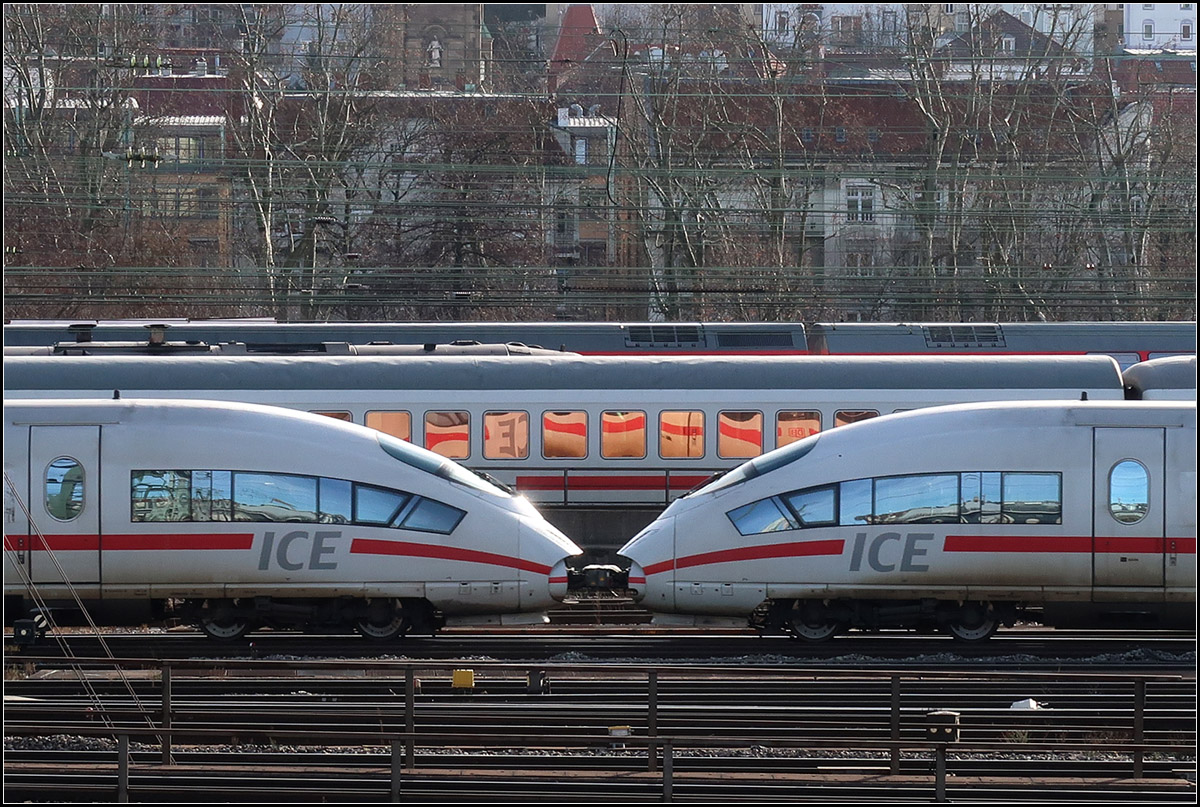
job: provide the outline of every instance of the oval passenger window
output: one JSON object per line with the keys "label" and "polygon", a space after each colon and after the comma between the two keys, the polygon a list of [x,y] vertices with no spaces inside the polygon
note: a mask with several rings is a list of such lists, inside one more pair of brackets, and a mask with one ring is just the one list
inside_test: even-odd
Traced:
{"label": "oval passenger window", "polygon": [[1131,460],[1123,460],[1114,466],[1109,477],[1109,507],[1112,518],[1124,524],[1131,524],[1139,522],[1149,513],[1149,475],[1145,467],[1138,462]]}
{"label": "oval passenger window", "polygon": [[82,511],[84,500],[84,477],[82,464],[69,457],[59,457],[50,463],[47,469],[45,483],[45,504],[47,512],[54,518],[61,521],[68,521],[77,518]]}

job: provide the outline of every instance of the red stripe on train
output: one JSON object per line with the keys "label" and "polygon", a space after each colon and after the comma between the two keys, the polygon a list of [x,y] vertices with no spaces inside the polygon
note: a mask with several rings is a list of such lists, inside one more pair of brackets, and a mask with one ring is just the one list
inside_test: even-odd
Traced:
{"label": "red stripe on train", "polygon": [[517,475],[515,483],[518,490],[535,491],[563,491],[568,489],[574,491],[661,491],[668,488],[672,490],[689,490],[710,479],[712,475],[672,475],[669,480],[664,475],[652,476],[592,476],[570,475],[568,479],[561,476],[525,476]]}
{"label": "red stripe on train", "polygon": [[246,550],[252,548],[254,535],[250,533],[171,533],[167,534],[112,534],[101,536],[96,534],[36,535],[6,535],[4,541],[5,550],[17,550],[21,541],[27,542],[29,550],[78,551],[205,550]]}
{"label": "red stripe on train", "polygon": [[552,567],[522,559],[476,550],[420,544],[408,542],[377,539],[355,538],[351,543],[350,554],[359,554],[431,558],[433,559],[486,564],[511,568],[548,576]]}
{"label": "red stripe on train", "polygon": [[811,541],[743,547],[700,554],[662,562],[645,567],[644,571],[647,576],[671,570],[698,566],[741,561],[797,557],[830,556],[842,555],[844,549],[845,541],[841,539],[828,539]]}
{"label": "red stripe on train", "polygon": [[945,541],[945,552],[1044,552],[1119,554],[1160,554],[1167,552],[1194,554],[1196,550],[1196,538],[1127,537],[1055,536],[976,536],[948,535]]}

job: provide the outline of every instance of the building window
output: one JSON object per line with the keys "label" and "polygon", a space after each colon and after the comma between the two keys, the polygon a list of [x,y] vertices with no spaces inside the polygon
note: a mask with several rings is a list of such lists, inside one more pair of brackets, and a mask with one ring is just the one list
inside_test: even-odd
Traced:
{"label": "building window", "polygon": [[782,11],[776,12],[776,31],[780,34],[786,34],[789,29],[789,13]]}
{"label": "building window", "polygon": [[834,16],[832,20],[832,25],[834,41],[843,45],[854,45],[860,43],[862,36],[862,18],[858,16]]}
{"label": "building window", "polygon": [[1154,37],[1154,23],[1150,20],[1145,20],[1142,25],[1142,38],[1146,40],[1152,40]]}
{"label": "building window", "polygon": [[867,251],[851,251],[846,253],[845,258],[845,277],[858,277],[863,278],[872,276],[873,260],[873,252]]}
{"label": "building window", "polygon": [[847,216],[848,221],[857,222],[874,222],[874,188],[870,186],[848,186],[846,194]]}
{"label": "building window", "polygon": [[1191,21],[1185,21],[1181,23],[1181,39],[1189,42],[1192,38],[1193,30],[1193,25]]}
{"label": "building window", "polygon": [[607,220],[606,211],[608,199],[607,191],[602,188],[585,188],[580,190],[580,212],[579,217],[581,221],[588,221],[595,222]]}

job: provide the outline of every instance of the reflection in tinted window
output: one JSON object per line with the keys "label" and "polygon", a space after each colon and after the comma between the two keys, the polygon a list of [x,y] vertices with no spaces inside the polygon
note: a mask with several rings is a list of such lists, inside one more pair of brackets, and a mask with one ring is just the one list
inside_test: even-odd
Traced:
{"label": "reflection in tinted window", "polygon": [[[211,470],[175,471],[179,475],[191,475],[191,521],[221,521],[226,522],[232,520],[232,472]],[[134,498],[137,499],[137,478],[139,474],[154,473],[158,472],[134,471]]]}
{"label": "reflection in tinted window", "polygon": [[944,523],[958,520],[958,474],[922,475],[881,478],[876,481],[875,494],[875,523]]}
{"label": "reflection in tinted window", "polygon": [[727,514],[741,535],[751,535],[786,530],[796,529],[798,526],[784,510],[774,497],[765,499],[734,509]]}
{"label": "reflection in tinted window", "polygon": [[352,484],[345,480],[326,478],[321,478],[319,484],[320,502],[320,510],[319,521],[323,523],[332,523],[339,524],[348,523],[351,519],[351,494]]}
{"label": "reflection in tinted window", "polygon": [[411,441],[411,414],[406,411],[372,411],[366,413],[365,423],[369,427],[406,441]]}
{"label": "reflection in tinted window", "polygon": [[265,473],[240,473],[234,473],[234,521],[313,522],[317,521],[317,478]]}
{"label": "reflection in tinted window", "polygon": [[446,534],[451,533],[465,515],[464,511],[458,509],[434,500],[421,498],[406,516],[400,526],[405,529],[409,529]]}
{"label": "reflection in tinted window", "polygon": [[356,523],[387,527],[395,519],[411,497],[397,491],[363,485],[355,485],[355,500],[354,519]]}
{"label": "reflection in tinted window", "polygon": [[198,491],[202,498],[195,502],[196,487],[191,472],[168,470],[136,470],[132,472],[131,493],[131,521],[136,522],[181,522],[193,520],[197,507],[203,515],[203,520],[209,520],[212,505],[209,500],[211,485]]}
{"label": "reflection in tinted window", "polygon": [[743,535],[781,530],[839,525],[968,523],[977,524],[1062,524],[1062,479],[1060,473],[1016,472],[965,472],[858,479],[785,493],[732,510],[728,514]]}
{"label": "reflection in tinted window", "polygon": [[802,526],[808,527],[826,525],[833,525],[837,523],[835,504],[835,491],[833,487],[825,487],[786,494],[782,497]]}
{"label": "reflection in tinted window", "polygon": [[847,425],[878,417],[879,412],[872,410],[840,410],[835,413],[834,423],[834,427]]}
{"label": "reflection in tinted window", "polygon": [[1003,473],[1002,478],[1002,518],[1005,523],[1028,523],[1061,524],[1061,475],[1057,473]]}
{"label": "reflection in tinted window", "polygon": [[660,415],[659,429],[660,433],[660,455],[665,458],[698,458],[704,456],[704,413],[700,411],[662,411]]}
{"label": "reflection in tinted window", "polygon": [[547,458],[584,458],[587,453],[587,413],[582,411],[548,411],[543,414],[543,426],[542,435],[543,455]]}
{"label": "reflection in tinted window", "polygon": [[763,415],[757,412],[723,411],[718,413],[717,438],[717,447],[718,455],[725,458],[749,458],[757,456],[762,453],[763,437]]}
{"label": "reflection in tinted window", "polygon": [[[330,524],[355,523],[372,526],[400,528],[450,534],[465,515],[463,511],[433,500],[396,490],[352,482],[348,480],[279,474],[200,470],[134,470],[131,475],[131,519],[136,522],[162,521],[197,522],[214,521],[315,522]],[[235,504],[233,493],[235,481],[237,491]]]}
{"label": "reflection in tinted window", "polygon": [[484,457],[491,459],[523,459],[529,456],[529,414],[523,411],[507,411],[505,412],[489,412],[484,414]]}
{"label": "reflection in tinted window", "polygon": [[872,479],[860,479],[841,483],[839,487],[839,524],[846,526],[871,524],[872,520],[873,505],[872,500]]}
{"label": "reflection in tinted window", "polygon": [[780,411],[777,416],[777,447],[781,447],[819,432],[821,428],[821,416],[819,411]]}
{"label": "reflection in tinted window", "polygon": [[1130,524],[1138,522],[1146,516],[1149,510],[1149,476],[1144,466],[1134,460],[1125,460],[1113,467],[1109,477],[1109,507],[1112,517],[1121,523]]}
{"label": "reflection in tinted window", "polygon": [[452,459],[461,459],[469,457],[469,413],[465,411],[445,411],[443,412],[427,412],[425,418],[425,448]]}
{"label": "reflection in tinted window", "polygon": [[77,461],[68,457],[60,457],[51,462],[47,469],[44,492],[46,509],[52,517],[58,520],[71,520],[79,516],[82,511],[84,499],[84,481],[82,465]]}
{"label": "reflection in tinted window", "polygon": [[1001,523],[1001,474],[997,472],[970,472],[961,475],[962,482],[961,505],[962,520],[966,523],[975,523],[990,524]]}
{"label": "reflection in tinted window", "polygon": [[644,412],[622,411],[604,411],[601,416],[601,455],[606,458],[641,458],[646,456],[646,417]]}

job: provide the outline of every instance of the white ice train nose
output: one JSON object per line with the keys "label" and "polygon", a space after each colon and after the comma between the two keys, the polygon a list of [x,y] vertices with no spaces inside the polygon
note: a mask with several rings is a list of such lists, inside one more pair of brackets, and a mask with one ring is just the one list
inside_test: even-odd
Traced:
{"label": "white ice train nose", "polygon": [[567,597],[568,587],[567,558],[564,558],[556,563],[552,568],[548,576],[549,592],[550,596],[555,600],[561,602]]}
{"label": "white ice train nose", "polygon": [[[535,517],[527,515],[521,519],[521,561],[525,570],[526,579],[532,581],[530,593],[537,601],[527,603],[527,608],[550,607],[566,598],[568,590],[567,562],[583,553],[582,549],[556,528],[539,515]],[[542,588],[540,580],[544,580],[546,588]]]}
{"label": "white ice train nose", "polygon": [[646,575],[640,564],[635,561],[631,561],[628,573],[628,578],[627,587],[635,603],[640,603],[645,596],[646,592]]}
{"label": "white ice train nose", "polygon": [[670,608],[674,601],[673,585],[674,581],[675,517],[659,517],[631,539],[618,551],[619,555],[630,560],[628,587],[633,593],[634,600],[653,610],[657,608]]}

